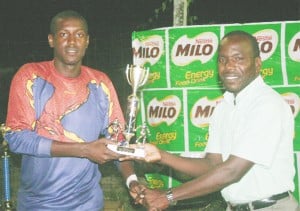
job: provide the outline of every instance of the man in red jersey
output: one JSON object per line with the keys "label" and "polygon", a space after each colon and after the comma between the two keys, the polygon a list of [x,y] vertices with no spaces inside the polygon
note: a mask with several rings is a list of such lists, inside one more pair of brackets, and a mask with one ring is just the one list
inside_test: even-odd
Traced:
{"label": "man in red jersey", "polygon": [[[17,202],[18,210],[22,211],[35,210],[61,210],[96,211],[103,209],[103,193],[99,183],[101,176],[98,165],[109,161],[118,159],[119,155],[106,148],[108,140],[103,138],[99,139],[100,135],[108,137],[107,128],[110,122],[117,118],[124,125],[124,119],[113,84],[106,74],[82,65],[82,61],[89,43],[88,25],[85,19],[75,11],[64,11],[54,16],[51,22],[48,38],[49,45],[54,51],[54,59],[50,61],[24,64],[15,75],[12,81],[9,98],[7,119],[6,124],[8,131],[5,136],[11,151],[22,155],[21,179]],[[132,195],[139,191],[138,184],[131,163],[127,161],[117,163],[123,177],[127,180],[126,184],[130,186]]]}

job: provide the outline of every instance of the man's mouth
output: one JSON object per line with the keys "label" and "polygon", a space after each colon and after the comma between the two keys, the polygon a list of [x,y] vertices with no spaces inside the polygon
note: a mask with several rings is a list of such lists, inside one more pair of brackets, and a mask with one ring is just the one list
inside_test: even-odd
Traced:
{"label": "man's mouth", "polygon": [[235,76],[228,76],[224,77],[226,80],[235,80],[239,77]]}
{"label": "man's mouth", "polygon": [[78,50],[74,48],[70,48],[66,49],[66,52],[69,54],[74,54],[78,52]]}
{"label": "man's mouth", "polygon": [[239,77],[236,75],[227,75],[222,77],[223,79],[224,80],[229,81],[233,80],[237,80]]}

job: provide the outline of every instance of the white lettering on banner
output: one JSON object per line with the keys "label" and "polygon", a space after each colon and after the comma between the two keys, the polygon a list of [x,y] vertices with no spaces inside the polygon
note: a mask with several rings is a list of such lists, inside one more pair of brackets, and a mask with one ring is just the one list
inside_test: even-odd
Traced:
{"label": "white lettering on banner", "polygon": [[152,35],[154,36],[150,36],[145,39],[141,41],[137,39],[132,40],[132,45],[133,61],[135,65],[145,66],[143,65],[148,62],[152,65],[153,65],[158,62],[164,51],[164,43],[162,37],[157,35]]}
{"label": "white lettering on banner", "polygon": [[201,61],[202,63],[203,64],[211,60],[211,59],[214,55],[217,49],[218,43],[218,38],[214,33],[210,32],[205,32],[200,34],[193,38],[189,38],[185,35],[179,38],[175,43],[172,49],[171,58],[174,64],[178,66],[184,66],[189,64],[197,60]]}
{"label": "white lettering on banner", "polygon": [[293,37],[290,41],[288,45],[288,53],[290,57],[293,61],[300,62],[300,32],[299,32],[293,36]]}
{"label": "white lettering on banner", "polygon": [[221,96],[215,99],[211,100],[209,100],[206,96],[204,97],[199,99],[193,106],[190,114],[190,118],[193,125],[197,127],[207,127],[209,123],[210,116],[211,116],[217,104],[223,100],[223,97]]}
{"label": "white lettering on banner", "polygon": [[147,116],[148,122],[150,126],[157,126],[162,123],[165,122],[169,125],[176,121],[181,109],[181,102],[179,98],[176,96],[172,95],[166,97],[160,101],[157,100],[157,98],[152,99],[149,103],[147,107]]}
{"label": "white lettering on banner", "polygon": [[276,49],[279,41],[278,40],[278,35],[276,31],[272,29],[264,29],[253,34],[254,38],[255,36],[259,45],[261,60],[264,61],[271,57]]}

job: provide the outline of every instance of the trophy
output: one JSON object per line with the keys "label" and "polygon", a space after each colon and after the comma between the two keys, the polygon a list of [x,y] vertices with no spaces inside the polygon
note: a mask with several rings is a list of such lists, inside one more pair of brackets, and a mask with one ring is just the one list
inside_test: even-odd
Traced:
{"label": "trophy", "polygon": [[[128,101],[127,106],[126,117],[125,115],[126,121],[125,129],[124,131],[118,122],[118,120],[114,120],[109,126],[108,131],[111,132],[111,137],[119,137],[120,128],[124,136],[124,140],[118,141],[117,140],[117,144],[108,144],[107,147],[111,150],[121,154],[140,157],[144,157],[143,143],[145,143],[148,133],[148,129],[145,123],[141,127],[140,125],[141,130],[140,132],[141,136],[136,139],[136,117],[138,112],[139,106],[139,99],[137,95],[138,89],[146,83],[148,79],[149,73],[149,68],[146,69],[140,66],[134,65],[127,65],[126,70],[126,77],[128,82],[132,88],[132,94],[128,96]],[[133,148],[128,145],[136,143],[140,145],[138,148]],[[144,142],[140,143],[140,141],[141,140]],[[114,140],[115,138],[111,139]]]}

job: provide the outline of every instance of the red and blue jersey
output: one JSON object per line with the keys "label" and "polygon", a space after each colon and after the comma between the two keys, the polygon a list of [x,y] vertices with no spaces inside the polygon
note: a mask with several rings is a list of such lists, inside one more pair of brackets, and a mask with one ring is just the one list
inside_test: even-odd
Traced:
{"label": "red and blue jersey", "polygon": [[85,66],[81,66],[81,74],[75,78],[67,78],[58,73],[55,69],[53,61],[36,63],[29,63],[21,67],[12,80],[9,98],[6,126],[11,130],[5,134],[11,151],[22,154],[21,180],[18,196],[18,210],[98,210],[103,207],[103,194],[99,184],[101,174],[98,169],[98,165],[86,159],[66,157],[51,157],[50,152],[52,140],[67,142],[88,142],[96,140],[101,135],[107,135],[107,125],[117,118],[124,125],[124,119],[112,81],[104,73]]}

